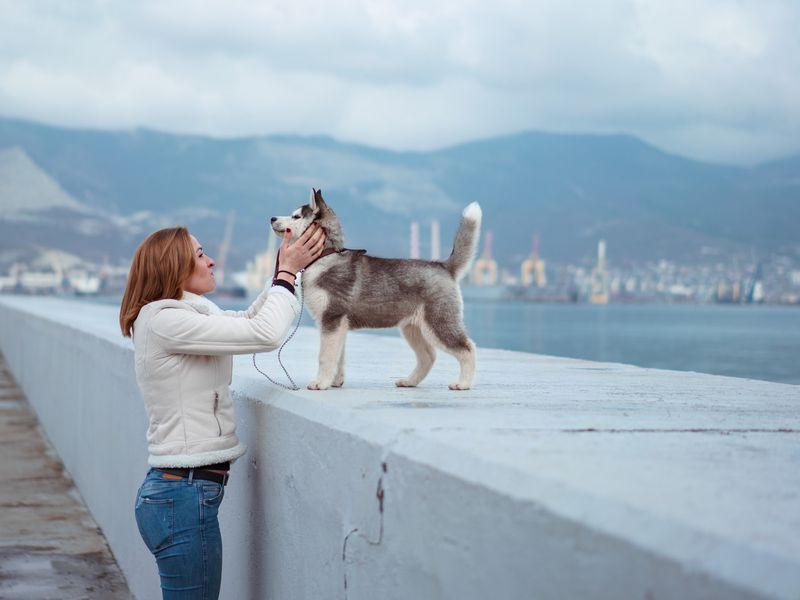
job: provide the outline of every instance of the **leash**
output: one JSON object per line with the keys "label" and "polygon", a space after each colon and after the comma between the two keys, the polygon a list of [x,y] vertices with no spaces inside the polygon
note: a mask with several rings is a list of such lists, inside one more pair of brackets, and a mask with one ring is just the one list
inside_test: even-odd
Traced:
{"label": "leash", "polygon": [[[291,386],[284,384],[273,379],[266,373],[259,368],[256,362],[256,353],[253,353],[252,358],[254,368],[261,374],[268,379],[271,383],[275,385],[291,391],[297,391],[301,389],[295,382],[282,362],[281,358],[281,354],[284,348],[287,344],[294,336],[298,329],[303,316],[304,302],[304,294],[302,280],[296,284],[300,287],[301,295],[301,302],[300,313],[296,324],[293,330],[280,347],[278,351],[278,361],[286,376],[290,382]],[[305,268],[298,272],[302,274]],[[277,266],[277,258],[276,263]]]}
{"label": "leash", "polygon": [[[284,348],[287,344],[294,336],[298,329],[303,316],[304,302],[304,292],[301,278],[298,282],[296,279],[296,286],[300,287],[301,296],[300,300],[301,304],[299,317],[293,330],[280,347],[278,351],[278,361],[286,376],[290,382],[291,386],[284,384],[273,379],[266,373],[259,368],[256,362],[256,353],[253,353],[252,359],[254,368],[274,385],[278,386],[291,391],[298,391],[301,389],[295,382],[282,362],[281,358],[281,354]],[[319,259],[334,253],[353,252],[361,254],[366,253],[366,249],[352,249],[344,248],[340,249],[326,248],[318,257],[303,269],[297,273],[302,274],[308,267]],[[279,250],[276,256],[274,277],[277,277],[279,261]]]}

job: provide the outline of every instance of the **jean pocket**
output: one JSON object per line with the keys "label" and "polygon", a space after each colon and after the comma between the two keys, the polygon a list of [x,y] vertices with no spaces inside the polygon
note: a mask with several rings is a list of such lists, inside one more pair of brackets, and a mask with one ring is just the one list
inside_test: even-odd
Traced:
{"label": "jean pocket", "polygon": [[221,484],[213,482],[204,482],[202,485],[202,501],[203,505],[211,507],[212,506],[219,506],[224,495],[224,486]]}
{"label": "jean pocket", "polygon": [[136,519],[140,534],[145,544],[151,552],[155,553],[172,543],[174,527],[174,511],[172,498],[150,498],[140,496],[135,509]]}

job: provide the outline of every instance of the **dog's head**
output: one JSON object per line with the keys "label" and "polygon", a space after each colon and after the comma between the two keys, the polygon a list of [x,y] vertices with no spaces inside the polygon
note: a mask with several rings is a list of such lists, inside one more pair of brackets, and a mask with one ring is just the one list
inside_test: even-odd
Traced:
{"label": "dog's head", "polygon": [[311,189],[309,203],[299,207],[291,215],[271,217],[272,230],[278,235],[283,237],[289,229],[290,241],[294,242],[313,222],[317,222],[325,231],[327,237],[326,246],[331,245],[341,244],[341,229],[336,215],[324,201],[321,190]]}

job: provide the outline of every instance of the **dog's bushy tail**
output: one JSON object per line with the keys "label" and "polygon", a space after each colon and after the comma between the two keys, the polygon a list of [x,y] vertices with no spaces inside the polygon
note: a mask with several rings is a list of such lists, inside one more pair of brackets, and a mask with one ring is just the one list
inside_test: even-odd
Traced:
{"label": "dog's bushy tail", "polygon": [[456,234],[452,253],[444,265],[457,281],[462,279],[467,272],[475,256],[477,251],[482,214],[481,208],[477,202],[473,202],[466,207],[462,214],[462,219]]}

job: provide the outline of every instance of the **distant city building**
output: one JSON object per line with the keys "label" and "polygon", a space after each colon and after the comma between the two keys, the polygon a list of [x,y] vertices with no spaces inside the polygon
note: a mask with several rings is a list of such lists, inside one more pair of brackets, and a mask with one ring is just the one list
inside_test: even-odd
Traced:
{"label": "distant city building", "polygon": [[431,260],[437,261],[440,260],[440,226],[438,220],[433,220],[431,224]]}
{"label": "distant city building", "polygon": [[419,259],[420,257],[419,223],[416,221],[412,221],[410,228],[410,259]]}
{"label": "distant city building", "polygon": [[[492,231],[486,231],[482,253],[475,262],[462,289],[466,300],[510,300],[534,302],[678,302],[760,304],[800,304],[800,247],[756,258],[751,254],[724,255],[720,253],[696,256],[696,262],[679,263],[666,259],[643,263],[621,258],[612,267],[607,264],[605,240],[598,240],[596,264],[592,267],[553,261],[548,264],[541,258],[539,236],[534,234],[531,254],[501,265],[494,259]],[[99,264],[63,251],[43,248],[22,252],[0,252],[0,293],[68,295],[98,295],[119,296],[125,288],[129,264],[109,265],[109,260],[101,255]],[[225,274],[226,256],[232,234],[233,215],[229,212],[217,265],[217,294],[237,297],[256,296],[273,274],[279,238],[271,232],[266,250],[247,263],[245,270]],[[431,221],[430,240],[430,257],[435,260],[439,254],[440,232],[438,221]],[[428,255],[428,247],[420,248],[420,224],[413,222],[411,251],[415,256]]]}
{"label": "distant city building", "polygon": [[598,241],[598,249],[597,264],[592,273],[589,302],[593,304],[607,304],[609,301],[609,296],[608,275],[606,271],[606,245],[605,240]]}

